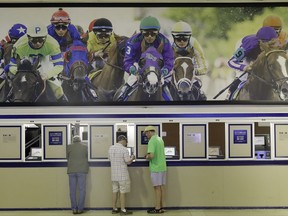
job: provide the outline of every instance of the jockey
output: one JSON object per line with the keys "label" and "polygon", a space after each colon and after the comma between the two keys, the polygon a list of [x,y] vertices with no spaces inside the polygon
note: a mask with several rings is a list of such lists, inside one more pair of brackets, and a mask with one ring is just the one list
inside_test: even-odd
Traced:
{"label": "jockey", "polygon": [[[121,91],[120,95],[116,97],[118,101],[124,100],[132,88],[132,87],[137,81],[137,64],[140,59],[142,52],[144,52],[143,48],[146,49],[151,46],[158,48],[160,45],[163,46],[162,53],[164,65],[161,69],[161,76],[165,78],[165,82],[170,82],[173,66],[174,60],[174,56],[172,47],[168,39],[164,35],[159,32],[160,28],[160,24],[156,17],[149,16],[142,19],[140,23],[140,32],[134,35],[128,39],[126,49],[124,60],[124,69],[129,75],[127,81],[120,91]],[[168,101],[173,100],[169,91],[165,86],[168,83],[164,83],[164,88],[163,89],[164,93],[163,97]],[[141,46],[144,45],[144,47]]]}
{"label": "jockey", "polygon": [[268,15],[263,21],[263,27],[265,26],[269,26],[273,28],[276,32],[278,36],[281,47],[283,47],[286,51],[288,48],[288,37],[287,33],[283,31],[283,23],[280,17],[276,15]]}
{"label": "jockey", "polygon": [[[200,44],[197,40],[197,39],[192,36],[192,31],[191,27],[188,23],[181,21],[175,24],[172,29],[173,42],[172,45],[174,52],[178,53],[182,56],[186,56],[190,54],[194,54],[193,63],[195,70],[195,75],[198,76],[207,74],[208,70],[208,65],[206,60],[204,54],[203,50]],[[200,89],[202,86],[201,80],[198,78],[194,80],[194,84]],[[207,98],[204,93],[200,90],[200,96],[199,100],[206,100]]]}
{"label": "jockey", "polygon": [[60,46],[60,49],[62,53],[66,51],[68,47],[72,44],[74,40],[81,40],[81,38],[79,32],[78,32],[76,27],[72,24],[71,25],[71,20],[68,13],[61,8],[59,8],[59,10],[54,13],[53,14],[50,20],[51,24],[47,27],[48,31],[49,36],[50,35],[57,40]]}
{"label": "jockey", "polygon": [[[20,37],[22,37],[27,32],[27,28],[25,25],[18,23],[16,24],[15,24],[9,29],[8,33],[5,37],[5,38],[0,41],[0,60],[1,58],[0,67],[1,72],[0,77],[0,83],[2,84],[3,79],[4,81],[6,76],[6,75],[3,70],[6,64],[7,65],[10,61],[12,47]],[[2,85],[1,85],[0,90],[2,87]]]}
{"label": "jockey", "polygon": [[[279,46],[279,43],[278,36],[275,31],[272,27],[265,26],[265,27],[260,28],[256,34],[257,35],[250,35],[246,36],[241,40],[241,44],[240,45],[236,50],[231,58],[228,62],[228,66],[237,71],[244,72],[251,71],[253,62],[257,59],[258,56],[262,51],[260,47],[260,42],[266,42],[273,43],[277,46]],[[246,74],[241,77],[236,78],[233,82],[229,89],[229,92],[226,99],[230,98],[230,95],[233,95],[234,91],[238,88],[238,86],[242,81],[246,81],[248,74]]]}
{"label": "jockey", "polygon": [[[1,59],[3,59],[5,53],[7,48],[12,45],[16,43],[17,40],[27,32],[27,27],[24,25],[19,23],[15,23],[9,30],[7,36],[6,35],[4,40],[3,38],[0,43],[1,49]],[[8,64],[10,62],[5,62],[5,60],[4,58],[4,62],[0,62],[3,63],[4,63],[4,65]]]}
{"label": "jockey", "polygon": [[90,24],[92,25],[93,21],[94,21],[93,27],[93,31],[88,34],[89,40],[88,38],[87,47],[89,52],[93,57],[92,64],[91,64],[94,70],[99,70],[103,68],[104,64],[103,59],[107,60],[110,47],[114,45],[116,41],[115,37],[117,37],[113,31],[113,27],[111,21],[105,18],[100,18],[95,20],[93,20]]}
{"label": "jockey", "polygon": [[[61,82],[57,78],[58,74],[62,73],[63,67],[63,60],[59,46],[56,40],[48,34],[46,27],[41,25],[33,25],[27,28],[27,36],[22,37],[14,44],[10,63],[4,68],[5,72],[9,72],[8,75],[15,75],[17,71],[17,58],[23,59],[27,58],[34,61],[40,58],[40,63],[46,59],[48,59],[53,65],[52,69],[45,71],[39,72],[41,77],[45,82],[46,79],[48,84],[52,90],[57,101],[62,102],[67,101],[66,97],[61,86]],[[43,67],[39,68],[42,69]]]}

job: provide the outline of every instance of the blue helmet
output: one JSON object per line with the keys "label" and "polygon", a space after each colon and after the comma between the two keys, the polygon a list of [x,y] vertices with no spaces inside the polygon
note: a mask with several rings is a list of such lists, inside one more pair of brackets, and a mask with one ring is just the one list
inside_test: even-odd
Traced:
{"label": "blue helmet", "polygon": [[19,39],[19,38],[27,33],[27,27],[25,25],[18,23],[16,24],[14,24],[10,29],[8,32],[8,34],[11,40],[12,39]]}
{"label": "blue helmet", "polygon": [[277,38],[277,34],[275,30],[271,27],[267,26],[260,28],[256,34],[256,37],[260,40],[264,41],[265,42],[269,41],[275,38]]}

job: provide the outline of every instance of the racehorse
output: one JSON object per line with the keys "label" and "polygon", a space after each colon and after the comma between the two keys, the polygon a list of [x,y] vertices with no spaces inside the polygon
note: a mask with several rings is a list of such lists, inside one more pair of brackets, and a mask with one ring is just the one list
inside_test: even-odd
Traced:
{"label": "racehorse", "polygon": [[107,101],[112,101],[113,97],[115,93],[120,87],[124,82],[124,77],[123,62],[125,53],[126,43],[128,37],[124,36],[117,36],[116,39],[116,43],[110,47],[108,54],[108,61],[104,60],[105,65],[104,66],[102,70],[94,72],[89,72],[92,74],[88,77],[91,77],[91,81],[96,88],[102,90],[103,90],[104,93]]}
{"label": "racehorse", "polygon": [[7,77],[3,76],[2,73],[6,73],[4,71],[4,67],[8,64],[10,63],[12,49],[13,47],[13,43],[9,44],[8,43],[3,46],[3,52],[4,50],[3,57],[4,63],[5,64],[1,65],[1,75],[4,79],[5,78],[0,84],[0,102],[4,102],[8,99],[10,88]]}
{"label": "racehorse", "polygon": [[238,95],[236,96],[236,100],[263,100],[280,101],[284,101],[288,100],[288,59],[287,54],[284,50],[280,50],[273,48],[269,47],[269,45],[261,44],[261,47],[264,51],[260,54],[252,65],[252,68],[250,72],[246,82],[243,86],[239,91]]}
{"label": "racehorse", "polygon": [[100,95],[101,95],[89,80],[87,76],[88,74],[88,51],[86,47],[82,42],[78,40],[74,40],[73,43],[64,54],[64,69],[62,77],[63,81],[62,85],[64,93],[67,97],[69,102],[75,103],[76,102],[95,102],[99,101]]}
{"label": "racehorse", "polygon": [[[187,52],[187,55],[183,55],[177,52],[174,52],[174,59],[175,57],[174,64],[173,83],[177,91],[176,98],[175,97],[175,93],[173,94],[174,100],[187,101],[203,100],[200,97],[200,86],[196,86],[195,82],[196,83],[201,83],[201,80],[195,76],[195,71],[193,59],[194,57],[194,52]],[[173,90],[170,91],[173,92]]]}
{"label": "racehorse", "polygon": [[157,49],[153,47],[149,47],[146,51],[142,53],[140,59],[138,63],[139,66],[138,73],[139,74],[138,81],[135,88],[130,92],[127,101],[160,101],[164,100],[162,96],[162,84],[160,71],[164,64],[162,55]]}
{"label": "racehorse", "polygon": [[26,59],[21,60],[17,59],[17,71],[14,77],[11,81],[11,96],[7,99],[11,102],[45,102],[49,101],[50,102],[56,102],[56,99],[53,94],[51,89],[47,85],[46,87],[46,82],[43,81],[37,68],[39,63],[39,59],[32,64],[30,60]]}

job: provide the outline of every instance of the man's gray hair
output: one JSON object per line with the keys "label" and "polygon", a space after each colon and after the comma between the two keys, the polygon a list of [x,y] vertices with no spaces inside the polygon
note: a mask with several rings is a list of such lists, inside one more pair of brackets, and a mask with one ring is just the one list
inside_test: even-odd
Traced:
{"label": "man's gray hair", "polygon": [[81,142],[81,139],[79,135],[75,135],[73,138],[73,143],[76,142]]}
{"label": "man's gray hair", "polygon": [[117,138],[117,142],[119,142],[123,140],[126,140],[127,142],[127,137],[124,135],[119,135]]}

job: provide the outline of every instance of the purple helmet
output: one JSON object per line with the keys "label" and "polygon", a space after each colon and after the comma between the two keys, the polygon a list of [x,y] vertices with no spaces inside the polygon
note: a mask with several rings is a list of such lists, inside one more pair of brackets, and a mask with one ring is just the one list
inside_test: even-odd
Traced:
{"label": "purple helmet", "polygon": [[275,30],[271,27],[267,26],[260,28],[256,34],[256,37],[260,40],[264,41],[265,42],[269,41],[275,38],[277,38],[277,34]]}
{"label": "purple helmet", "polygon": [[8,32],[9,37],[12,39],[19,39],[19,38],[27,33],[27,27],[25,25],[17,23],[18,24],[14,24],[10,29]]}
{"label": "purple helmet", "polygon": [[242,44],[240,45],[244,48],[245,52],[249,52],[257,47],[259,43],[258,38],[257,39],[256,35],[252,34],[254,35],[250,35],[246,36],[242,39]]}

